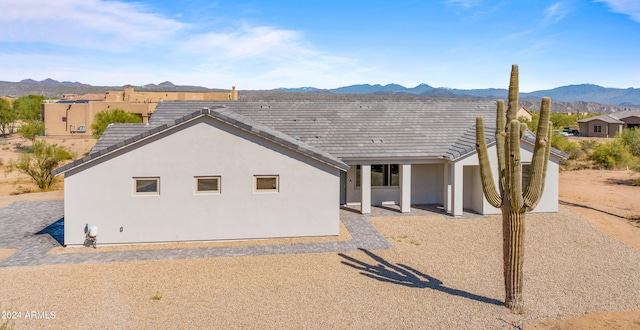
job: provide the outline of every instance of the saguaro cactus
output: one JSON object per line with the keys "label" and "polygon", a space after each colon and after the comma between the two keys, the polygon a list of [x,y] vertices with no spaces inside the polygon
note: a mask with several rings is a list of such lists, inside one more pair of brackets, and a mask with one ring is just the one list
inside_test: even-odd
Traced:
{"label": "saguaro cactus", "polygon": [[504,100],[498,100],[496,118],[496,141],[498,164],[498,177],[499,190],[496,189],[489,160],[484,131],[483,117],[476,117],[476,148],[479,159],[481,178],[484,194],[489,203],[495,207],[501,209],[503,222],[503,255],[505,294],[505,306],[515,313],[523,313],[524,309],[522,296],[524,241],[524,224],[526,212],[532,210],[539,203],[543,190],[550,150],[551,124],[549,120],[550,116],[550,100],[547,96],[542,99],[540,116],[533,154],[526,188],[522,183],[522,172],[520,152],[520,142],[527,129],[527,125],[520,123],[517,119],[518,101],[518,67],[513,64],[511,74],[508,98],[508,108],[505,121]]}

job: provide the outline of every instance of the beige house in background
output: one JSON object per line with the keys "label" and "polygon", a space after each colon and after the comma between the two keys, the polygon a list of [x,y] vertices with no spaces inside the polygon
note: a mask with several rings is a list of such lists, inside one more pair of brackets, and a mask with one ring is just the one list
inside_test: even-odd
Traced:
{"label": "beige house in background", "polygon": [[139,116],[143,123],[147,123],[158,102],[171,100],[190,101],[237,101],[238,93],[234,86],[229,92],[162,92],[158,91],[148,92],[136,92],[133,87],[128,87],[121,91],[109,91],[100,97],[95,94],[90,94],[83,96],[78,96],[74,94],[63,94],[63,99],[55,102],[46,102],[42,104],[42,116],[45,126],[45,136],[91,136],[92,132],[90,127],[94,120],[96,114],[101,111],[119,108]]}
{"label": "beige house in background", "polygon": [[524,118],[529,121],[533,120],[532,119],[532,114],[529,110],[524,107],[520,107],[517,112],[516,116],[518,117],[516,118]]}
{"label": "beige house in background", "polygon": [[640,111],[636,110],[637,111],[627,111],[614,113],[582,119],[577,121],[579,125],[581,136],[592,137],[613,138],[617,134],[621,133],[623,129],[636,128],[640,127]]}

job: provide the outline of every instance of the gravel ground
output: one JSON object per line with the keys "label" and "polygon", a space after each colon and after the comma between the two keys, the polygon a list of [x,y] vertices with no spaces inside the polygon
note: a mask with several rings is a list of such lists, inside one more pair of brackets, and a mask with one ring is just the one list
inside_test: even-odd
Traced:
{"label": "gravel ground", "polygon": [[[15,328],[258,328],[262,329],[291,328],[319,329],[336,328],[430,328],[512,329],[524,324],[600,311],[620,311],[640,309],[640,252],[599,232],[581,215],[562,207],[559,214],[527,215],[524,292],[527,311],[524,315],[511,315],[501,304],[503,297],[501,253],[501,226],[499,217],[449,220],[441,216],[370,218],[371,223],[395,246],[393,250],[241,257],[0,268],[0,310],[22,312],[22,319],[14,321]],[[25,319],[25,312],[36,311],[50,319]]]}

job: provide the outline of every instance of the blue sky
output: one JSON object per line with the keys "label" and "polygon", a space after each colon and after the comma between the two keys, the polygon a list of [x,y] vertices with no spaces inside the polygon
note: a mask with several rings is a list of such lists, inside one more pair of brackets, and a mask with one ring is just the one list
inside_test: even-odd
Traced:
{"label": "blue sky", "polygon": [[183,85],[198,85],[213,88],[264,89],[311,86],[321,88],[333,88],[355,84],[380,84],[397,83],[410,88],[424,82],[434,87],[469,88],[507,88],[510,64],[520,65],[520,91],[527,92],[572,84],[591,83],[607,87],[640,88],[640,0],[629,0],[489,1],[485,0],[383,1],[365,0],[230,1],[200,0],[190,1],[2,0],[0,19],[0,81],[18,81],[26,78],[77,81],[94,85],[140,85],[168,81]]}

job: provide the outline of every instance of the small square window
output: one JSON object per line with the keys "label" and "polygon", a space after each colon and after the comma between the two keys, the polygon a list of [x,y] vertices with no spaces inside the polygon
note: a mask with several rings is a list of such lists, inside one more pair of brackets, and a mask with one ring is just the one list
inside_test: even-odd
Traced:
{"label": "small square window", "polygon": [[216,176],[212,176],[210,177],[195,177],[195,183],[196,193],[220,193],[220,177]]}
{"label": "small square window", "polygon": [[134,193],[141,195],[159,195],[159,178],[134,178]]}
{"label": "small square window", "polygon": [[279,177],[276,175],[269,175],[267,176],[255,176],[255,191],[262,192],[279,192]]}
{"label": "small square window", "polygon": [[522,186],[523,190],[528,184],[529,180],[530,169],[531,167],[530,163],[524,163],[521,166],[522,182]]}

